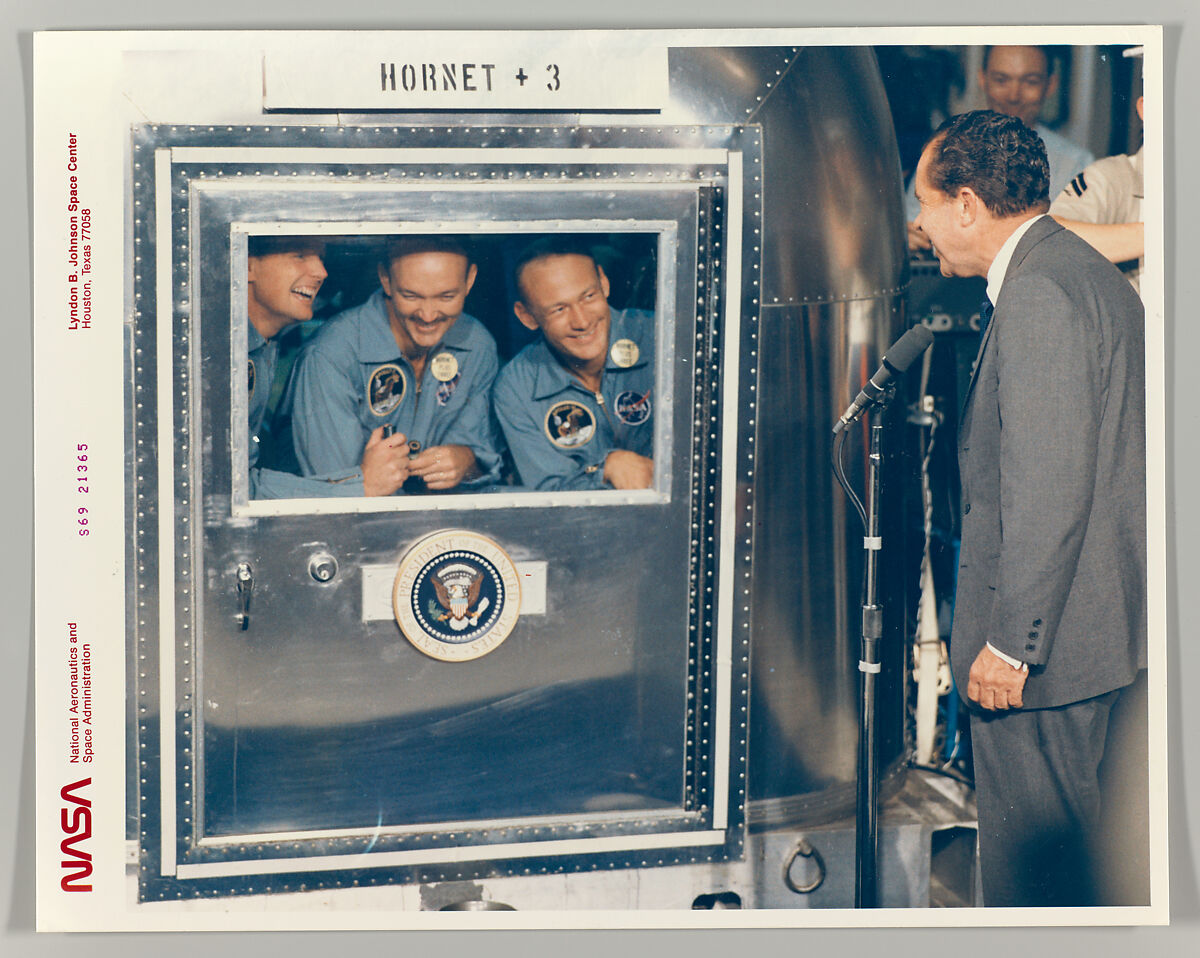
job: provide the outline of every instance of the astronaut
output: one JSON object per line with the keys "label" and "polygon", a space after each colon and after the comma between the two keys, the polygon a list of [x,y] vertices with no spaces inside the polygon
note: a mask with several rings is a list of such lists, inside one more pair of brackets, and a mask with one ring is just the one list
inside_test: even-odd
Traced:
{"label": "astronaut", "polygon": [[295,452],[304,475],[319,475],[357,462],[377,429],[387,426],[394,431],[389,441],[411,444],[416,453],[404,462],[405,491],[441,491],[478,488],[497,481],[500,472],[499,433],[490,410],[491,389],[499,366],[494,340],[480,322],[461,311],[478,272],[463,244],[452,237],[402,236],[391,239],[377,270],[381,287],[364,303],[332,318],[300,355],[290,391]]}
{"label": "astronaut", "polygon": [[318,238],[298,236],[253,236],[248,239],[247,278],[247,310],[249,481],[251,498],[277,498],[379,495],[391,494],[404,480],[407,455],[400,442],[384,439],[380,430],[353,466],[339,472],[306,478],[256,466],[278,357],[278,337],[284,330],[313,318],[313,304],[327,275],[323,260],[324,244]]}
{"label": "astronaut", "polygon": [[535,242],[519,258],[514,271],[519,298],[513,308],[518,319],[528,329],[541,331],[541,337],[521,351],[502,371],[496,381],[494,407],[522,485],[540,490],[649,488],[653,483],[654,315],[640,310],[611,310],[608,303],[609,279],[585,247],[569,239],[552,237]]}

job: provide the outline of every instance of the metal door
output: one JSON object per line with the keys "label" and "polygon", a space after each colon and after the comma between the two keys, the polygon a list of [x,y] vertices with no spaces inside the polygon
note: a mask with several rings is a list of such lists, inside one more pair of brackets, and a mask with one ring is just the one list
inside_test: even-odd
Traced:
{"label": "metal door", "polygon": [[[759,138],[755,127],[601,128],[156,127],[135,131],[132,151],[134,266],[129,369],[131,539],[138,558],[128,601],[137,677],[141,896],[155,898],[719,860],[741,854],[745,802],[748,610],[759,265]],[[500,488],[489,493],[386,498],[251,499],[247,480],[245,275],[248,237],[263,234],[319,234],[346,245],[400,232],[469,234],[497,242],[562,231],[625,238],[654,254],[655,482],[650,490],[544,493]],[[472,657],[435,658],[410,641],[392,611],[428,560],[457,550],[491,562],[499,596],[508,602],[502,637]]]}

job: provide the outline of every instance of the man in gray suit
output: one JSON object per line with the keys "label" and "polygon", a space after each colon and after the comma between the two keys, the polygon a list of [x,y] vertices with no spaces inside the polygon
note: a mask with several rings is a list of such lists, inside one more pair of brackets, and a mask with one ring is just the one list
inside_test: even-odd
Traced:
{"label": "man in gray suit", "polygon": [[[984,903],[988,905],[1076,905],[1110,903],[1104,877],[1112,853],[1102,821],[1106,777],[1117,757],[1110,745],[1128,704],[1118,702],[1146,667],[1144,323],[1140,300],[1114,266],[1048,217],[1048,171],[1045,151],[1036,134],[1020,121],[989,110],[954,116],[934,134],[921,156],[915,179],[921,211],[916,224],[931,240],[944,275],[987,277],[986,321],[961,423],[962,540],[951,657],[956,681],[971,708]],[[1146,887],[1139,883],[1119,893],[1144,899]],[[1144,703],[1140,731],[1131,737],[1145,751]]]}

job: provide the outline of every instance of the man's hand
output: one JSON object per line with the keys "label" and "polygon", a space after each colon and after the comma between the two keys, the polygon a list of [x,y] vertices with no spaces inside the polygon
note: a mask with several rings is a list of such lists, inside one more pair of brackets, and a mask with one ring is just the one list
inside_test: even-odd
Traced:
{"label": "man's hand", "polygon": [[1003,710],[1022,707],[1023,688],[1029,673],[1025,670],[1013,668],[985,645],[981,650],[970,668],[968,680],[968,698],[988,710]]}
{"label": "man's hand", "polygon": [[932,245],[928,235],[914,225],[914,221],[907,223],[907,238],[909,251],[913,252],[932,249]]}
{"label": "man's hand", "polygon": [[645,489],[651,486],[653,479],[653,460],[627,450],[613,450],[607,456],[604,464],[603,479],[615,489]]}
{"label": "man's hand", "polygon": [[364,450],[360,468],[363,476],[364,496],[382,496],[391,495],[402,486],[409,473],[409,462],[407,454],[407,438],[400,432],[385,438],[382,425],[373,431]]}
{"label": "man's hand", "polygon": [[428,490],[447,490],[455,487],[465,480],[477,477],[481,474],[477,466],[475,455],[470,448],[460,445],[445,445],[430,447],[422,451],[408,463],[409,473],[423,479]]}

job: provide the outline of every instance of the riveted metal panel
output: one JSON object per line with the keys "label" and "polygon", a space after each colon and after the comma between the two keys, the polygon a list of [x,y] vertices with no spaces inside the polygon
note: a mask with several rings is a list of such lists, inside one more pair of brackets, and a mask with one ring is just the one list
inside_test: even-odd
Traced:
{"label": "riveted metal panel", "polygon": [[[720,860],[740,853],[744,825],[750,560],[761,206],[760,137],[756,128],[495,128],[306,127],[144,128],[134,133],[131,541],[138,552],[129,616],[136,639],[140,826],[144,899]],[[246,457],[236,397],[246,235],[271,230],[352,235],[414,226],[424,230],[512,234],[564,231],[650,234],[656,243],[660,412],[655,489],[642,494],[445,496],[346,510],[345,502],[296,500],[280,511],[249,499],[239,471]],[[547,613],[524,618],[503,646],[473,663],[436,663],[406,643],[393,622],[363,622],[357,568],[395,562],[414,541],[441,527],[471,529],[497,541],[516,560],[548,561]],[[253,565],[256,582],[249,629],[238,628],[235,572],[242,561]],[[304,574],[317,550],[336,556],[340,573],[324,584]]]}

